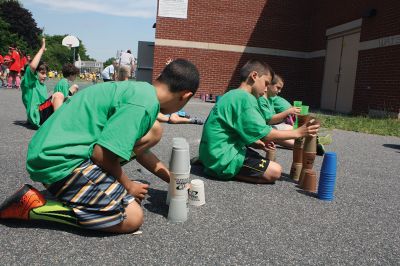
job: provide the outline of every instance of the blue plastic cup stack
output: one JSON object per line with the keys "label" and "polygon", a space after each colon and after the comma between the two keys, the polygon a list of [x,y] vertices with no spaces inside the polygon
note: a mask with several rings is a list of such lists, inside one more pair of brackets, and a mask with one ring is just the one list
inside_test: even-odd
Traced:
{"label": "blue plastic cup stack", "polygon": [[334,193],[336,178],[337,160],[337,156],[335,152],[326,152],[324,156],[321,168],[320,175],[318,190],[318,198],[322,200],[331,201],[334,199]]}

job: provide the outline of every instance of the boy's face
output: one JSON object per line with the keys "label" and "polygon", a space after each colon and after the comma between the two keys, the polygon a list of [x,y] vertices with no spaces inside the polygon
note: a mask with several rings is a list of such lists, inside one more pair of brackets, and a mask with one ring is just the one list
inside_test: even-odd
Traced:
{"label": "boy's face", "polygon": [[68,78],[69,81],[75,81],[75,80],[77,76],[78,75],[70,75]]}
{"label": "boy's face", "polygon": [[40,83],[44,83],[47,77],[47,75],[46,70],[40,70],[38,73],[38,78]]}
{"label": "boy's face", "polygon": [[269,85],[268,88],[268,95],[270,96],[274,96],[278,95],[281,91],[283,87],[283,83],[280,79],[280,81],[274,85]]}
{"label": "boy's face", "polygon": [[268,72],[267,74],[260,76],[255,71],[256,75],[253,75],[254,83],[252,87],[252,94],[257,98],[258,98],[264,95],[268,86],[271,82],[272,78],[270,73]]}

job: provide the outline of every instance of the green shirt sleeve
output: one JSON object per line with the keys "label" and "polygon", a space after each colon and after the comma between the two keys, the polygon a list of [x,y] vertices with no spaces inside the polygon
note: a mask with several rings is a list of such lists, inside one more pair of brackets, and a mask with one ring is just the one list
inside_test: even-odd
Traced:
{"label": "green shirt sleeve", "polygon": [[139,139],[145,135],[151,127],[150,122],[151,120],[149,115],[143,107],[130,104],[124,104],[116,109],[105,125],[97,142],[97,144],[109,150],[123,159],[127,161],[130,159],[134,146],[138,139]]}
{"label": "green shirt sleeve", "polygon": [[54,89],[54,93],[57,92],[59,92],[63,93],[64,97],[67,97],[68,95],[69,89],[69,85],[67,79],[64,78],[60,80],[56,85]]}
{"label": "green shirt sleeve", "polygon": [[271,108],[271,106],[268,100],[264,97],[259,97],[258,100],[258,102],[260,110],[261,113],[264,118],[265,122],[268,124],[274,114],[274,113]]}
{"label": "green shirt sleeve", "polygon": [[244,144],[247,145],[251,144],[269,134],[271,127],[266,124],[264,119],[259,111],[255,108],[250,107],[242,113],[234,125]]}
{"label": "green shirt sleeve", "polygon": [[274,109],[276,113],[280,113],[283,112],[292,107],[292,105],[285,99],[279,96],[276,96],[273,101]]}

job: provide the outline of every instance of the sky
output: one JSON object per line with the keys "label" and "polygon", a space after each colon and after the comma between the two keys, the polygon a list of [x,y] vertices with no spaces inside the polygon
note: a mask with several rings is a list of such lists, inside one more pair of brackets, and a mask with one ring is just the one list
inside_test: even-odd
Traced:
{"label": "sky", "polygon": [[111,57],[116,57],[117,51],[131,49],[133,54],[136,56],[137,52],[138,41],[154,41],[155,37],[155,31],[152,27],[156,20],[157,4],[157,0],[115,0],[111,1],[93,0],[20,0],[24,8],[28,9],[32,14],[39,28],[44,28],[44,33],[50,35],[58,35],[69,34],[78,37],[84,44],[87,50],[87,54],[91,57],[99,61],[104,61]]}

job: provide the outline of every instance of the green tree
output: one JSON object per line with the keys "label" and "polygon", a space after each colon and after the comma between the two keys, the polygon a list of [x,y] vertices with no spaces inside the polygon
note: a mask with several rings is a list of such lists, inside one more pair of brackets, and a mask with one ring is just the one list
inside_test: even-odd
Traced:
{"label": "green tree", "polygon": [[104,62],[103,66],[104,64],[104,67],[108,66],[112,64],[115,59],[116,61],[116,58],[112,57],[108,59]]}
{"label": "green tree", "polygon": [[9,46],[14,43],[17,44],[18,48],[24,51],[31,52],[26,42],[17,34],[11,32],[9,24],[7,23],[0,17],[0,54],[3,55],[7,54]]}
{"label": "green tree", "polygon": [[40,47],[39,37],[42,33],[42,30],[37,27],[37,23],[33,18],[31,12],[26,9],[22,7],[18,1],[0,1],[0,17],[9,24],[9,31],[16,34],[26,42],[26,47],[36,50]]}

